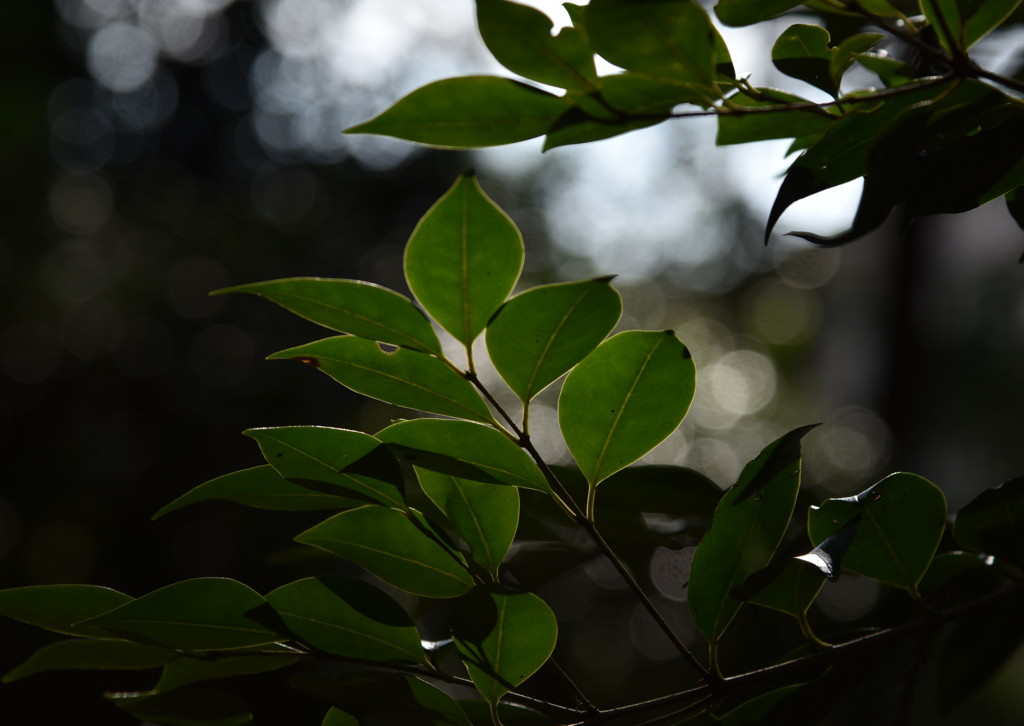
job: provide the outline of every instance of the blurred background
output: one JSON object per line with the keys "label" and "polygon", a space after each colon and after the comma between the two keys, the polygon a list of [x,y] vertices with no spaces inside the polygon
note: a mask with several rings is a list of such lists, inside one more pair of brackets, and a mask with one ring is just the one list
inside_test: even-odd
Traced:
{"label": "blurred background", "polygon": [[[262,360],[268,353],[324,335],[324,331],[254,297],[208,297],[208,291],[234,284],[298,275],[367,279],[403,291],[402,246],[419,217],[468,167],[522,229],[528,250],[523,285],[615,274],[625,302],[624,327],[673,328],[691,349],[698,365],[698,393],[686,422],[647,462],[692,466],[724,488],[765,444],[796,425],[823,423],[806,438],[805,477],[820,497],[857,493],[890,471],[912,470],[943,486],[954,511],[980,491],[1024,472],[1024,266],[1024,237],[1000,200],[968,214],[920,220],[901,241],[897,221],[847,248],[826,250],[778,236],[764,247],[761,233],[785,160],[785,142],[716,149],[714,121],[690,118],[603,142],[540,153],[539,141],[470,153],[422,149],[402,142],[340,133],[429,81],[457,74],[503,73],[476,35],[472,0],[59,0],[11,4],[3,31],[7,54],[0,136],[2,224],[0,230],[0,439],[6,464],[0,496],[0,586],[89,581],[137,595],[186,576],[231,576],[264,592],[296,576],[290,538],[317,517],[275,515],[211,504],[150,523],[151,513],[190,488],[218,475],[260,463],[259,451],[240,431],[257,426],[316,424],[376,430],[398,412],[360,399],[304,366]],[[102,689],[146,688],[151,674],[36,676],[0,692],[4,704],[40,704],[53,716],[32,723],[84,722],[91,707],[103,723],[133,723],[97,697]],[[859,188],[856,183],[793,206],[776,228],[836,232],[851,219]],[[727,31],[738,72],[811,97],[813,90],[778,75],[767,61],[773,39],[793,17],[768,30]],[[1021,63],[1022,27],[1019,21],[977,51],[984,64],[1002,71]],[[3,621],[3,669],[19,663],[49,636]],[[550,396],[538,410],[533,434],[553,463],[566,463]],[[861,593],[863,604],[848,619],[864,617],[878,597]],[[559,3],[532,1],[564,25]],[[605,586],[596,570],[585,578],[595,592]],[[617,620],[612,610],[587,625]]]}

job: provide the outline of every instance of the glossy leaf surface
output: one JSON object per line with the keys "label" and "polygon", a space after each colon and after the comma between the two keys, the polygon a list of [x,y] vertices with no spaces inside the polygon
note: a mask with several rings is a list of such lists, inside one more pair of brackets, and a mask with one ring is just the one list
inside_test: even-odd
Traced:
{"label": "glossy leaf surface", "polygon": [[1024,476],[1006,481],[999,486],[981,493],[958,512],[953,529],[954,539],[964,547],[1009,561],[1024,569]]}
{"label": "glossy leaf surface", "polygon": [[377,433],[376,438],[391,445],[400,459],[415,466],[479,482],[504,484],[548,492],[548,486],[543,474],[527,453],[503,434],[490,427],[466,421],[435,419],[415,419],[394,424]]}
{"label": "glossy leaf surface", "polygon": [[249,293],[263,297],[310,321],[339,332],[441,355],[441,346],[433,329],[425,315],[406,297],[389,289],[370,283],[356,280],[313,278],[290,278],[242,285],[219,290],[218,293]]}
{"label": "glossy leaf surface", "polygon": [[716,508],[710,529],[701,541],[694,555],[689,582],[689,604],[696,626],[713,645],[723,634],[743,603],[732,595],[734,589],[770,562],[790,522],[799,490],[801,465],[800,440],[812,427],[802,427],[789,432],[767,446],[759,456],[745,466],[737,481],[724,495]]}
{"label": "glossy leaf surface", "polygon": [[158,667],[176,656],[174,650],[120,640],[98,639],[77,639],[51,643],[39,649],[26,661],[5,675],[2,682],[7,683],[41,672],[65,669],[105,670],[138,670]]}
{"label": "glossy leaf surface", "polygon": [[453,615],[453,634],[457,648],[478,691],[488,702],[495,703],[504,694],[524,681],[547,661],[554,649],[558,631],[556,618],[545,602],[532,593],[513,593],[477,588],[456,603],[456,609]]}
{"label": "glossy leaf surface", "polygon": [[328,493],[336,488],[365,502],[370,501],[401,508],[404,504],[401,473],[397,463],[378,439],[361,432],[337,428],[313,426],[290,426],[247,430],[245,434],[257,441],[267,461],[286,479]]}
{"label": "glossy leaf surface", "polygon": [[605,341],[569,373],[563,385],[558,404],[559,424],[568,447],[590,484],[594,485],[643,456],[671,434],[682,420],[693,397],[695,368],[687,349],[672,331],[626,331]]}
{"label": "glossy leaf surface", "polygon": [[367,506],[338,514],[298,535],[295,540],[321,549],[356,563],[386,582],[406,591],[426,597],[444,598],[461,596],[472,587],[473,580],[453,554],[399,511],[379,506]]}
{"label": "glossy leaf surface", "polygon": [[928,568],[944,531],[946,514],[946,500],[940,489],[924,478],[909,473],[895,473],[854,497],[828,499],[819,507],[811,507],[808,520],[808,532],[813,543],[818,544],[839,531],[859,515],[860,521],[842,561],[843,568],[916,593],[916,585]]}
{"label": "glossy leaf surface", "polygon": [[504,380],[522,401],[526,402],[574,366],[596,347],[614,327],[622,312],[621,296],[609,285],[610,277],[596,280],[549,285],[532,288],[505,303],[488,325],[486,337],[487,347],[492,361]]}
{"label": "glossy leaf surface", "polygon": [[414,91],[371,120],[348,129],[346,133],[373,133],[444,148],[473,148],[509,144],[543,135],[549,126],[565,111],[566,105],[562,99],[531,86],[509,79],[490,76],[468,76],[437,81]]}
{"label": "glossy leaf surface", "polygon": [[400,406],[449,416],[462,417],[480,421],[491,421],[491,416],[484,401],[469,382],[436,357],[402,348],[389,352],[383,351],[376,342],[353,336],[340,336],[321,340],[272,354],[270,359],[296,359],[315,367],[357,393]]}
{"label": "glossy leaf surface", "polygon": [[509,217],[486,196],[473,176],[464,174],[449,191],[427,211],[413,232],[405,249],[404,263],[406,279],[416,299],[435,320],[458,340],[468,345],[475,339],[514,287],[523,265],[524,249],[521,235]]}
{"label": "glossy leaf surface", "polygon": [[241,726],[252,722],[252,716],[247,705],[235,695],[224,691],[201,689],[183,689],[162,693],[149,692],[139,693],[117,693],[107,694],[107,699],[133,716],[147,722],[157,723],[168,726]]}
{"label": "glossy leaf surface", "polygon": [[118,637],[184,650],[219,650],[272,643],[282,638],[278,631],[267,625],[269,608],[262,596],[240,582],[225,578],[196,578],[175,583],[151,592],[104,614],[86,621],[88,625],[100,628]]}
{"label": "glossy leaf surface", "polygon": [[38,585],[0,590],[0,616],[11,618],[38,627],[64,634],[84,636],[105,636],[104,630],[82,623],[88,619],[103,614],[132,601],[131,597],[113,589],[94,585],[80,584],[65,585]]}

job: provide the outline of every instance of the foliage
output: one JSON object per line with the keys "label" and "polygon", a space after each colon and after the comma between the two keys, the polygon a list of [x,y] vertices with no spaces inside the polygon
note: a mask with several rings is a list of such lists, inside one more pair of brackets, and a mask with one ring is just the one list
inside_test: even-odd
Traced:
{"label": "foliage", "polygon": [[[817,502],[800,486],[802,426],[767,444],[724,492],[689,469],[636,464],[680,425],[693,397],[697,363],[672,330],[615,330],[622,303],[609,277],[534,287],[514,295],[525,257],[520,232],[467,173],[422,218],[406,246],[405,277],[414,298],[361,281],[293,278],[223,290],[256,294],[339,334],[269,356],[303,362],[356,392],[424,415],[370,432],[295,425],[249,430],[267,463],[203,483],[158,511],[157,518],[198,502],[218,499],[269,510],[326,512],[328,517],[296,534],[295,541],[345,566],[284,584],[264,594],[232,579],[196,577],[135,597],[95,585],[30,586],[0,591],[0,614],[64,635],[6,675],[6,682],[60,668],[161,671],[151,691],[107,694],[113,704],[154,723],[224,725],[250,722],[249,707],[229,688],[196,688],[195,683],[280,671],[293,689],[323,702],[323,724],[824,723],[859,699],[880,654],[914,673],[887,687],[898,699],[920,680],[935,679],[939,706],[946,711],[985,683],[1024,637],[1019,622],[1024,544],[1024,479],[1014,479],[975,498],[948,528],[946,499],[936,485],[914,474],[894,473],[854,496]],[[726,44],[701,6],[688,0],[594,0],[586,7],[567,4],[574,25],[551,36],[550,21],[534,10],[502,0],[477,0],[481,34],[498,61],[530,80],[566,89],[563,97],[515,80],[481,77],[444,80],[413,93],[358,129],[457,148],[505,143],[544,134],[547,147],[600,139],[692,113],[718,115],[720,144],[792,137],[799,155],[782,186],[768,225],[794,200],[863,175],[865,192],[852,230],[824,243],[842,243],[876,226],[899,202],[913,216],[968,209],[1006,194],[1018,219],[1024,161],[1005,151],[1019,141],[1021,81],[980,69],[966,51],[1014,12],[1018,2],[928,1],[912,19],[885,0],[811,2],[813,9],[870,23],[918,51],[942,72],[936,76],[874,51],[884,36],[855,32],[834,45],[824,27],[796,24],[785,31],[772,51],[777,68],[834,96],[819,104],[735,78]],[[544,592],[545,583],[597,562],[609,567],[677,655],[665,665],[674,687],[652,699],[639,685],[631,703],[612,703],[580,686],[559,626],[570,616]],[[816,597],[845,570],[879,582],[895,605],[864,634],[829,623],[826,643],[807,614]],[[685,606],[656,596],[640,569],[656,549],[695,542]],[[538,453],[529,428],[536,396],[561,379],[557,426],[577,466],[554,468]],[[721,1],[716,12],[724,24],[753,24],[795,8],[799,3]],[[782,649],[769,647],[757,613],[784,612],[798,626]],[[843,92],[843,73],[856,62],[880,75],[886,90]],[[505,391],[483,381],[480,337]],[[620,74],[597,76],[595,54],[623,68]],[[976,668],[977,640],[992,641]]]}

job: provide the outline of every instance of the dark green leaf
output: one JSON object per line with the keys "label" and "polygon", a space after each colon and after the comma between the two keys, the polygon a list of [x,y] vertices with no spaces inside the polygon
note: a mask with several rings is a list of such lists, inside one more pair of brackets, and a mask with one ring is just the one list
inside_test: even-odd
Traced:
{"label": "dark green leaf", "polygon": [[[782,700],[790,697],[806,684],[793,684],[763,693],[750,699],[719,717],[719,722],[724,726],[759,726],[770,723],[765,718],[772,708]],[[818,578],[819,584],[822,578]]]}
{"label": "dark green leaf", "polygon": [[959,7],[959,0],[920,0],[921,10],[943,47],[947,50],[957,49],[966,50],[963,35],[963,19]]}
{"label": "dark green leaf", "polygon": [[477,0],[477,18],[481,36],[495,59],[510,70],[532,80],[568,89],[593,90],[596,83],[593,54],[576,28],[564,28],[556,36],[552,36],[552,21],[537,9],[504,0]]}
{"label": "dark green leaf", "polygon": [[335,576],[303,579],[284,585],[267,594],[266,598],[292,632],[315,649],[336,655],[369,660],[426,662],[418,631],[405,611],[385,593],[364,581],[348,577]]}
{"label": "dark green leaf", "polygon": [[87,621],[88,625],[99,628],[120,638],[184,650],[220,650],[272,643],[282,640],[263,597],[242,583],[226,578],[196,578],[168,585]]}
{"label": "dark green leaf", "polygon": [[524,681],[544,664],[552,654],[557,640],[557,622],[554,614],[544,601],[532,593],[513,593],[477,588],[457,602],[453,618],[453,637],[471,678],[483,698],[493,704],[504,694]]}
{"label": "dark green leaf", "polygon": [[[502,726],[557,726],[557,721],[551,717],[517,704],[499,703],[496,707]],[[491,705],[482,700],[459,700],[458,703],[474,726],[493,726]]]}
{"label": "dark green leaf", "polygon": [[790,559],[775,578],[763,588],[748,598],[747,602],[779,611],[800,619],[805,618],[808,610],[826,581],[821,572],[804,562]]}
{"label": "dark green leaf", "polygon": [[161,693],[150,692],[136,693],[111,693],[106,695],[109,700],[136,718],[169,726],[241,726],[252,722],[252,716],[246,704],[235,695],[221,691],[193,689],[185,689]]}
{"label": "dark green leaf", "polygon": [[445,148],[473,148],[509,144],[543,135],[566,108],[565,101],[534,87],[510,79],[488,76],[470,76],[442,80],[417,89],[371,120],[348,129],[346,133],[368,133],[390,136],[427,145]]}
{"label": "dark green leaf", "polygon": [[869,70],[877,74],[887,88],[891,88],[909,83],[914,77],[916,72],[912,66],[889,55],[878,53],[858,53],[855,60]]}
{"label": "dark green leaf", "polygon": [[73,584],[69,585],[38,585],[0,590],[0,615],[38,627],[64,634],[83,636],[104,636],[105,630],[81,623],[87,619],[103,614],[132,601],[130,597],[116,590],[95,585]]}
{"label": "dark green leaf", "polygon": [[406,297],[387,288],[361,281],[340,279],[302,278],[289,278],[279,280],[235,286],[217,291],[217,293],[251,293],[265,298],[308,320],[339,332],[440,355],[442,350],[436,335],[426,316]]}
{"label": "dark green leaf", "polygon": [[323,722],[323,726],[471,726],[457,703],[444,692],[417,678],[379,671],[371,672],[353,672],[328,675],[313,673],[296,674],[288,680],[292,688],[330,703],[334,706]]}
{"label": "dark green leaf", "polygon": [[515,286],[523,266],[524,250],[521,235],[509,217],[484,194],[473,175],[463,175],[456,183],[422,218],[409,239],[405,252],[405,275],[411,290],[418,301],[455,338],[468,346],[484,328],[491,317]]}
{"label": "dark green leaf", "polygon": [[205,657],[194,655],[182,655],[165,664],[161,677],[154,690],[158,692],[167,692],[192,683],[236,676],[256,674],[285,668],[299,661],[299,657],[283,652],[279,655],[240,655]]}
{"label": "dark green leaf", "polygon": [[397,423],[378,432],[376,437],[394,447],[399,458],[418,467],[479,482],[504,484],[547,492],[549,488],[543,474],[527,453],[507,437],[491,427],[464,421],[433,419],[416,419]]}
{"label": "dark green leaf", "polygon": [[862,33],[845,38],[830,55],[830,66],[829,70],[833,87],[838,90],[841,86],[842,78],[846,71],[860,55],[868,50],[884,39],[884,35],[877,33]]}
{"label": "dark green leaf", "polygon": [[319,726],[360,726],[359,722],[354,716],[332,706]]}
{"label": "dark green leaf", "polygon": [[488,325],[486,338],[488,351],[495,367],[509,386],[525,403],[575,365],[594,349],[614,327],[621,315],[622,305],[620,296],[610,285],[610,277],[593,280],[536,287],[516,296],[503,305]]}
{"label": "dark green leaf", "polygon": [[496,576],[500,565],[513,541],[518,526],[520,505],[518,488],[478,482],[436,472],[426,468],[416,467],[416,474],[423,490],[445,515],[468,545],[472,559]]}
{"label": "dark green leaf", "polygon": [[[623,73],[602,77],[601,95],[614,109],[625,114],[667,116],[675,106],[682,104],[705,106],[713,100],[708,97],[706,89],[701,86],[671,79],[655,78],[627,71]],[[652,121],[659,122],[659,118]]]}
{"label": "dark green leaf", "polygon": [[173,650],[119,640],[96,639],[65,640],[49,644],[41,648],[26,661],[5,675],[2,682],[8,683],[37,673],[61,669],[138,670],[158,667],[177,655]]}
{"label": "dark green leaf", "polygon": [[1021,229],[1024,229],[1024,187],[1019,187],[1006,195],[1006,202],[1008,210],[1013,218]]}
{"label": "dark green leaf", "polygon": [[233,502],[257,508],[280,511],[296,511],[330,509],[343,509],[359,506],[364,502],[346,496],[317,492],[284,479],[274,468],[268,465],[264,465],[227,474],[201,484],[166,505],[153,515],[154,520],[183,507],[198,502],[218,500]]}
{"label": "dark green leaf", "polygon": [[823,134],[839,119],[819,109],[811,108],[783,109],[775,111],[759,111],[758,109],[779,108],[788,104],[807,103],[806,99],[785,92],[767,88],[758,88],[758,99],[744,94],[737,94],[729,98],[731,104],[739,109],[718,115],[717,145],[726,145],[781,138],[791,138]]}
{"label": "dark green leaf", "polygon": [[543,150],[545,151],[562,146],[591,142],[605,139],[658,124],[667,119],[667,115],[663,118],[650,118],[620,121],[616,120],[597,120],[576,107],[572,107],[553,125],[546,135]]}
{"label": "dark green leaf", "polygon": [[853,540],[860,523],[860,517],[854,517],[836,533],[828,537],[807,553],[796,557],[796,559],[810,564],[831,581],[837,581],[839,577],[843,558]]}
{"label": "dark green leaf", "polygon": [[839,91],[837,82],[833,79],[832,68],[832,59],[835,51],[830,48],[830,35],[826,29],[816,25],[796,24],[791,26],[779,36],[772,49],[772,61],[776,68],[783,73],[808,83],[836,97]]}
{"label": "dark green leaf", "polygon": [[962,40],[964,49],[969,48],[990,32],[1004,23],[1020,6],[1022,0],[978,0],[974,2],[960,3],[967,6],[967,12],[962,12],[963,23]]}
{"label": "dark green leaf", "polygon": [[364,503],[370,501],[401,508],[404,504],[401,472],[397,463],[378,439],[361,432],[328,427],[306,426],[249,429],[244,433],[257,441],[266,459],[281,475],[289,480],[323,492],[341,490],[358,498]]}
{"label": "dark green leaf", "polygon": [[315,367],[357,393],[411,409],[487,422],[493,421],[487,405],[469,382],[440,359],[417,351],[401,348],[387,353],[374,341],[352,336],[340,336],[317,341],[273,354],[269,359],[296,359]]}
{"label": "dark green leaf", "polygon": [[813,543],[818,544],[842,529],[857,516],[861,518],[852,541],[846,551],[842,564],[844,568],[917,594],[917,584],[928,568],[945,528],[946,502],[941,490],[927,480],[913,474],[895,473],[854,497],[828,499],[819,507],[811,507],[807,529]]}
{"label": "dark green leaf", "polygon": [[1005,578],[992,556],[962,551],[937,553],[918,585],[919,590],[929,603],[939,607],[959,606],[995,591],[1004,584]]}
{"label": "dark green leaf", "polygon": [[683,419],[693,397],[695,369],[689,352],[672,331],[626,331],[606,340],[568,374],[560,395],[558,410],[560,427],[568,447],[592,487],[642,456],[671,434]]}
{"label": "dark green leaf", "polygon": [[751,25],[774,17],[800,4],[799,0],[719,0],[715,8],[716,14],[725,25],[732,26],[742,26]]}
{"label": "dark green leaf", "polygon": [[743,469],[738,480],[725,494],[716,508],[710,529],[697,547],[690,572],[688,596],[691,613],[698,628],[714,646],[743,604],[732,595],[735,588],[770,562],[790,522],[800,484],[800,440],[814,426],[806,426],[791,431],[770,444]]}
{"label": "dark green leaf", "polygon": [[472,588],[473,580],[453,553],[399,511],[379,506],[367,506],[338,514],[298,535],[295,540],[321,549],[354,562],[390,584],[417,595],[438,598],[457,597]]}
{"label": "dark green leaf", "polygon": [[1024,476],[1006,481],[997,487],[983,492],[961,509],[956,518],[953,529],[953,537],[961,545],[969,549],[1009,561],[1024,569]]}

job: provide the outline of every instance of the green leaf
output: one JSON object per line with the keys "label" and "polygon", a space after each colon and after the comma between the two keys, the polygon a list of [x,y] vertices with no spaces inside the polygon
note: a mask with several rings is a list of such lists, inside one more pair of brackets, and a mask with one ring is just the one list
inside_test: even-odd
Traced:
{"label": "green leaf", "polygon": [[693,397],[695,370],[689,352],[672,331],[626,331],[606,340],[570,372],[563,385],[558,404],[559,424],[567,445],[591,486],[595,486],[607,477],[643,456],[671,434],[682,420]]}
{"label": "green leaf", "polygon": [[473,560],[497,577],[499,567],[514,539],[519,520],[520,503],[518,490],[513,487],[482,483],[432,471],[421,467],[416,467],[416,474],[423,490],[445,515],[468,545]]}
{"label": "green leaf", "polygon": [[379,589],[363,581],[350,577],[335,576],[302,579],[282,586],[267,594],[266,599],[277,612],[292,633],[317,650],[345,657],[379,661],[407,661],[427,663],[418,631],[402,607]]}
{"label": "green leaf", "polygon": [[747,602],[788,614],[797,619],[804,619],[811,605],[824,585],[825,578],[816,568],[798,560],[789,559],[779,574],[766,586],[748,598]]}
{"label": "green leaf", "polygon": [[283,638],[278,631],[268,626],[268,607],[262,596],[240,582],[225,578],[196,578],[175,583],[156,590],[87,621],[88,625],[99,628],[120,638],[184,650],[221,650],[273,643]]}
{"label": "green leaf", "polygon": [[772,49],[772,61],[777,69],[788,76],[804,81],[836,97],[839,91],[837,83],[833,80],[832,67],[832,59],[834,52],[830,47],[830,35],[826,29],[816,25],[796,24],[791,26],[779,36]]}
{"label": "green leaf", "polygon": [[[499,703],[496,708],[500,722],[504,726],[558,726],[558,722],[552,717],[518,704],[504,703]],[[482,700],[464,700],[460,699],[458,703],[472,724],[482,726],[490,726],[494,723],[492,705]]]}
{"label": "green leaf", "polygon": [[562,146],[591,142],[605,139],[658,124],[667,119],[667,115],[663,118],[626,120],[622,121],[596,119],[577,107],[572,107],[553,125],[546,135],[543,150],[545,151]]}
{"label": "green leaf", "polygon": [[155,520],[183,507],[199,502],[218,500],[233,502],[256,508],[280,511],[296,511],[330,509],[343,509],[359,506],[364,502],[349,497],[313,491],[306,487],[291,482],[283,478],[272,466],[264,465],[230,473],[206,482],[192,489],[163,507],[151,518]]}
{"label": "green leaf", "polygon": [[0,590],[0,615],[31,625],[62,634],[85,636],[103,636],[107,634],[101,629],[82,624],[86,619],[101,615],[133,600],[129,596],[112,589],[94,585],[72,584],[68,585],[37,585]]}
{"label": "green leaf", "polygon": [[441,345],[428,319],[408,298],[387,288],[363,281],[339,279],[307,278],[290,278],[265,282],[240,285],[219,290],[214,294],[235,293],[249,293],[263,297],[308,320],[336,331],[395,345],[442,355]]}
{"label": "green leaf", "polygon": [[959,0],[920,0],[921,10],[937,37],[942,47],[948,50],[957,49],[966,50],[963,35],[963,20],[959,7]]}
{"label": "green leaf", "polygon": [[717,34],[704,10],[692,0],[591,0],[586,15],[588,36],[595,51],[609,61],[629,71],[634,71],[657,77],[679,80],[703,86],[712,98],[718,95],[714,85],[717,72]]}
{"label": "green leaf", "polygon": [[252,722],[252,716],[247,705],[235,695],[222,691],[195,689],[183,689],[164,693],[146,692],[108,693],[107,699],[133,716],[145,721],[171,726],[241,726]]}
{"label": "green leaf", "polygon": [[453,615],[453,637],[463,661],[480,695],[493,705],[506,693],[520,684],[547,662],[555,647],[558,630],[555,615],[543,600],[531,593],[511,593],[495,589],[489,590],[478,587],[457,602]]}
{"label": "green leaf", "polygon": [[523,266],[524,252],[522,237],[512,221],[481,189],[473,175],[463,175],[443,197],[428,210],[413,232],[405,249],[405,275],[410,288],[419,303],[455,338],[468,346],[484,328],[491,317],[515,286]]}
{"label": "green leaf", "polygon": [[[726,145],[781,138],[794,138],[812,135],[819,135],[827,131],[838,119],[819,109],[805,108],[767,112],[757,112],[758,108],[774,108],[791,103],[807,103],[807,99],[775,89],[758,88],[758,99],[744,94],[736,94],[729,98],[732,106],[737,106],[742,110],[719,114],[716,144]],[[750,108],[750,112],[743,111]]]}
{"label": "green leaf", "polygon": [[806,426],[791,431],[765,447],[759,456],[745,466],[737,481],[726,493],[717,506],[710,529],[698,546],[693,559],[688,588],[690,611],[698,628],[714,647],[742,605],[732,594],[734,589],[770,562],[790,522],[799,489],[801,465],[800,440],[814,426]]}
{"label": "green leaf", "polygon": [[547,492],[549,488],[543,474],[527,453],[507,437],[491,427],[464,421],[435,419],[415,419],[394,424],[377,433],[376,438],[393,446],[398,458],[415,466],[479,482],[504,484]]}
{"label": "green leaf", "polygon": [[355,392],[393,404],[417,410],[487,422],[493,420],[487,405],[469,382],[440,359],[417,351],[401,348],[387,353],[374,341],[352,336],[339,336],[313,342],[273,354],[269,359],[297,359],[315,367]]}
{"label": "green leaf", "polygon": [[289,480],[322,492],[328,492],[340,489],[359,498],[364,503],[371,501],[400,508],[404,506],[404,496],[402,490],[402,475],[397,463],[378,439],[361,432],[336,428],[312,426],[283,427],[250,429],[243,433],[257,441],[265,458],[281,476]]}
{"label": "green leaf", "polygon": [[159,692],[167,692],[192,683],[236,676],[257,674],[285,668],[300,661],[298,656],[283,652],[279,655],[242,655],[207,657],[184,655],[176,658],[165,664],[161,677],[153,690]]}
{"label": "green leaf", "polygon": [[481,36],[496,60],[510,70],[532,80],[566,89],[593,90],[597,81],[593,55],[577,28],[563,28],[556,37],[552,35],[553,22],[543,13],[531,7],[503,0],[477,0],[477,19]]}
{"label": "green leaf", "polygon": [[885,54],[868,52],[856,54],[856,61],[869,70],[877,74],[887,88],[891,88],[911,82],[915,75],[916,71],[911,65]]}
{"label": "green leaf", "polygon": [[399,511],[377,506],[367,506],[338,514],[298,535],[294,541],[313,546],[354,562],[388,583],[413,594],[436,598],[458,597],[468,591],[473,585],[472,579],[455,555]]}
{"label": "green leaf", "polygon": [[830,66],[829,70],[833,86],[838,90],[841,86],[843,76],[846,71],[855,61],[858,57],[884,39],[884,35],[877,33],[862,33],[850,36],[843,40],[830,54]]}
{"label": "green leaf", "polygon": [[528,402],[542,390],[574,366],[595,348],[615,326],[621,314],[622,306],[620,295],[609,285],[611,277],[587,281],[549,285],[532,288],[505,303],[488,325],[486,337],[488,351],[494,365],[505,381],[524,403]]}
{"label": "green leaf", "polygon": [[373,672],[352,672],[327,675],[312,673],[297,674],[288,680],[292,688],[330,703],[334,706],[323,721],[324,726],[471,726],[459,705],[448,695],[434,686],[412,677],[377,671]]}
{"label": "green leaf", "polygon": [[967,49],[973,46],[976,42],[1001,25],[1020,7],[1022,0],[977,0],[973,2],[966,2],[960,0],[960,6],[966,6],[966,12],[962,12],[963,24],[963,47]]}
{"label": "green leaf", "polygon": [[946,501],[940,489],[922,477],[906,473],[895,473],[854,497],[828,499],[819,507],[812,507],[809,513],[808,530],[812,542],[817,545],[840,530],[856,517],[860,516],[860,522],[842,561],[844,568],[916,594],[918,583],[932,561],[945,527]]}
{"label": "green leaf", "polygon": [[1024,476],[1007,481],[992,489],[983,492],[961,509],[957,515],[952,532],[954,539],[963,547],[1009,561],[1024,569]]}
{"label": "green leaf", "polygon": [[346,130],[346,133],[368,133],[388,136],[442,148],[473,148],[509,144],[543,135],[547,129],[565,110],[565,101],[534,87],[509,79],[490,76],[468,76],[437,81],[414,91],[371,120]]}
{"label": "green leaf", "polygon": [[725,25],[734,27],[750,25],[772,18],[800,4],[800,0],[719,0],[715,8],[716,14]]}
{"label": "green leaf", "polygon": [[98,639],[80,639],[55,642],[42,647],[27,660],[4,676],[3,682],[8,683],[41,672],[65,669],[107,670],[138,670],[158,667],[177,655],[173,650],[120,640]]}
{"label": "green leaf", "polygon": [[710,100],[704,87],[690,83],[669,79],[655,78],[627,71],[619,74],[602,77],[601,95],[611,107],[625,114],[647,115],[654,114],[664,114],[666,118],[675,106],[682,104],[706,106]]}

